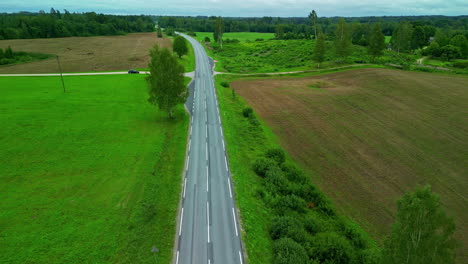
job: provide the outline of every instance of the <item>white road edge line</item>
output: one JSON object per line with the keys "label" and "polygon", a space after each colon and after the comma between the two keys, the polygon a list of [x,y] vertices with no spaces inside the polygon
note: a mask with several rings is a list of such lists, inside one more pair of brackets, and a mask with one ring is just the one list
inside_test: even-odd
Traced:
{"label": "white road edge line", "polygon": [[207,200],[207,224],[208,222],[207,226],[208,230],[207,228],[208,239],[208,243],[210,243],[210,229],[209,224],[210,226],[209,219],[209,203]]}
{"label": "white road edge line", "polygon": [[237,227],[235,215],[234,208],[232,208],[232,212],[233,218],[235,229],[236,236],[238,236],[238,232]]}
{"label": "white road edge line", "polygon": [[207,164],[206,167],[206,171],[207,175],[206,173],[207,184],[206,189],[208,193],[209,190],[209,174],[208,169],[209,171],[208,166]]}
{"label": "white road edge line", "polygon": [[226,171],[228,171],[227,159],[225,155],[225,163]]}
{"label": "white road edge line", "polygon": [[179,230],[179,237],[181,235],[181,231],[182,227],[183,219],[184,208],[182,208],[181,217],[180,225]]}
{"label": "white road edge line", "polygon": [[188,170],[190,159],[190,154],[187,159],[186,172]]}
{"label": "white road edge line", "polygon": [[[232,198],[232,193],[230,180],[228,177],[228,186],[229,188],[230,198]],[[185,194],[185,191],[184,192]]]}
{"label": "white road edge line", "polygon": [[240,263],[243,264],[242,255],[241,256],[241,251],[239,251],[239,253]]}
{"label": "white road edge line", "polygon": [[178,264],[179,260],[179,251],[177,251],[176,260],[176,264]]}
{"label": "white road edge line", "polygon": [[206,142],[206,161],[208,161],[208,142]]}
{"label": "white road edge line", "polygon": [[192,134],[192,130],[193,126],[191,126],[190,129],[190,137]]}
{"label": "white road edge line", "polygon": [[191,138],[189,141],[189,147],[188,152],[190,152],[191,148]]}
{"label": "white road edge line", "polygon": [[184,185],[183,198],[185,198],[186,188],[186,184],[187,178],[185,178],[184,181]]}
{"label": "white road edge line", "polygon": [[225,151],[225,148],[224,139],[222,139],[223,150]]}

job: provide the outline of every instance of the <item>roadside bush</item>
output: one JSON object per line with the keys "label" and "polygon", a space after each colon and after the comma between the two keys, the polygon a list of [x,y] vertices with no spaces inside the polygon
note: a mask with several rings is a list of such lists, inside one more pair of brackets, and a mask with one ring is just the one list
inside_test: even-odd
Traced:
{"label": "roadside bush", "polygon": [[196,37],[197,36],[195,32],[191,31],[187,33],[188,35]]}
{"label": "roadside bush", "polygon": [[264,41],[264,39],[262,38],[259,38],[255,39],[255,41]]}
{"label": "roadside bush", "polygon": [[229,88],[230,86],[231,85],[227,82],[221,82],[221,86],[223,86],[225,88]]}
{"label": "roadside bush", "polygon": [[255,173],[259,176],[264,178],[265,177],[268,170],[274,167],[278,167],[277,166],[274,161],[264,158],[259,158],[253,163],[252,168]]}
{"label": "roadside bush", "polygon": [[285,159],[285,152],[280,148],[274,148],[267,150],[267,152],[265,154],[266,157],[271,159],[275,161],[280,165],[280,164],[284,163]]}
{"label": "roadside bush", "polygon": [[245,108],[244,108],[242,112],[244,117],[248,118],[249,117],[253,114],[253,109],[251,107],[247,107]]}
{"label": "roadside bush", "polygon": [[266,175],[266,179],[265,181],[267,189],[272,192],[284,194],[288,194],[288,182],[280,168],[275,166],[267,170]]}
{"label": "roadside bush", "polygon": [[308,261],[308,257],[305,249],[301,245],[297,243],[293,240],[289,238],[283,238],[274,242],[273,247],[274,256],[273,263],[276,264],[306,264]]}
{"label": "roadside bush", "polygon": [[314,235],[321,232],[329,231],[331,230],[328,230],[330,225],[334,223],[334,222],[324,220],[320,215],[315,212],[310,212],[306,217],[303,222],[304,223],[304,227],[307,232],[312,235]]}
{"label": "roadside bush", "polygon": [[224,40],[224,43],[237,43],[241,42],[237,39],[228,39]]}
{"label": "roadside bush", "polygon": [[205,37],[204,40],[204,42],[210,42],[210,38],[209,37]]}
{"label": "roadside bush", "polygon": [[298,169],[295,165],[287,163],[283,163],[282,165],[281,163],[281,168],[283,171],[287,179],[292,182],[297,183],[305,183],[309,180],[302,170]]}
{"label": "roadside bush", "polygon": [[355,260],[356,259],[355,252],[346,238],[334,232],[325,232],[323,233],[319,233],[313,237],[312,244],[308,252],[310,257],[322,263],[356,263]]}
{"label": "roadside bush", "polygon": [[272,224],[270,228],[270,235],[273,240],[276,240],[282,238],[288,237],[300,243],[306,240],[305,236],[304,227],[299,219],[288,216],[277,216],[272,220]]}
{"label": "roadside bush", "polygon": [[306,212],[305,207],[306,209],[306,204],[304,200],[299,197],[295,195],[281,195],[276,198],[274,203],[274,207],[280,215],[284,215],[286,212],[290,211],[294,211],[302,214]]}
{"label": "roadside bush", "polygon": [[346,223],[343,219],[343,233],[345,237],[349,239],[353,246],[360,249],[363,249],[367,247],[367,242],[362,233],[363,231],[354,223],[346,221]]}

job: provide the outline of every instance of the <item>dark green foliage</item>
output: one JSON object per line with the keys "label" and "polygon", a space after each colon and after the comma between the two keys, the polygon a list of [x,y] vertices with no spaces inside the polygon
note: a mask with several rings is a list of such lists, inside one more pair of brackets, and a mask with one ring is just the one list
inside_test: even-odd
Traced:
{"label": "dark green foliage", "polygon": [[197,36],[195,32],[191,31],[187,33],[190,37],[191,36],[196,37]]}
{"label": "dark green foliage", "polygon": [[277,211],[279,215],[284,215],[288,213],[290,211],[294,211],[300,213],[305,213],[306,211],[306,205],[305,201],[301,198],[295,195],[281,195],[276,198],[274,203],[274,207]]}
{"label": "dark green foliage", "polygon": [[345,18],[341,18],[335,31],[335,42],[334,40],[335,48],[335,53],[338,58],[345,59],[350,55],[351,51],[351,42],[350,31],[347,24],[344,19]]}
{"label": "dark green foliage", "polygon": [[210,38],[209,37],[205,37],[204,41],[206,42],[210,42]]}
{"label": "dark green foliage", "polygon": [[188,54],[188,49],[187,42],[184,37],[178,36],[174,38],[173,50],[178,56],[180,58],[183,56]]}
{"label": "dark green foliage", "polygon": [[217,17],[216,19],[216,23],[214,29],[213,38],[214,36],[214,41],[220,44],[221,50],[222,48],[223,41],[222,38],[224,31],[224,25],[223,21],[221,17]]}
{"label": "dark green foliage", "polygon": [[368,52],[372,57],[374,59],[377,57],[382,56],[385,48],[385,37],[383,34],[379,23],[377,23],[373,28],[371,32],[371,34],[369,40]]}
{"label": "dark green foliage", "polygon": [[427,56],[428,55],[435,57],[439,57],[441,56],[441,52],[440,47],[438,43],[439,42],[432,42],[427,48],[423,50],[423,55]]}
{"label": "dark green foliage", "polygon": [[438,196],[431,192],[430,185],[423,188],[418,188],[413,192],[407,192],[398,202],[398,208],[396,221],[392,228],[391,236],[386,240],[384,250],[383,263],[411,263],[416,264],[455,263],[455,254],[456,242],[453,237],[455,226],[453,219],[447,216],[443,209]]}
{"label": "dark green foliage", "polygon": [[317,39],[315,44],[313,57],[316,62],[317,62],[317,66],[320,67],[320,65],[325,59],[325,50],[326,52],[325,38],[323,34],[319,31],[319,35],[315,38]]}
{"label": "dark green foliage", "polygon": [[173,110],[176,105],[183,104],[188,96],[188,90],[184,83],[184,67],[178,63],[177,58],[166,48],[160,49],[156,44],[150,52],[151,60],[149,64],[150,74],[147,78],[149,89],[149,102],[154,105],[158,105],[160,109],[168,112],[170,118],[173,118]]}
{"label": "dark green foliage", "polygon": [[411,48],[412,37],[413,31],[413,27],[409,22],[405,21],[401,22],[398,27],[393,33],[391,41],[392,49],[398,52],[406,52],[410,50]]}
{"label": "dark green foliage", "polygon": [[308,261],[306,250],[299,244],[293,240],[289,238],[282,238],[274,242],[273,246],[273,250],[274,254],[273,264],[306,264]]}
{"label": "dark green foliage", "polygon": [[175,34],[175,32],[174,28],[170,27],[166,28],[165,27],[165,32],[167,36],[174,36]]}
{"label": "dark green foliage", "polygon": [[277,162],[278,165],[284,163],[285,159],[285,152],[280,148],[273,148],[268,150],[267,150],[265,154],[266,157],[271,159]]}
{"label": "dark green foliage", "polygon": [[468,56],[468,42],[467,38],[463,35],[457,34],[459,35],[454,36],[450,41],[450,44],[459,48],[460,48],[461,53],[463,58],[467,58]]}
{"label": "dark green foliage", "polygon": [[155,28],[153,19],[149,16],[112,15],[96,14],[95,12],[77,13],[70,13],[66,11],[62,14],[57,10],[53,10],[53,13],[28,13],[0,14],[0,39],[10,39],[49,38],[79,36],[116,35],[135,32],[152,32]]}
{"label": "dark green foliage", "polygon": [[441,53],[440,57],[445,60],[449,61],[456,58],[461,58],[462,56],[462,52],[461,54],[460,48],[452,45],[447,45],[440,48],[440,53]]}
{"label": "dark green foliage", "polygon": [[283,163],[282,165],[281,163],[281,168],[283,171],[287,179],[293,183],[304,184],[309,181],[309,180],[305,174],[304,173],[304,172],[299,169],[294,165],[293,164]]}
{"label": "dark green foliage", "polygon": [[266,187],[270,192],[284,194],[288,194],[289,192],[288,186],[288,182],[283,173],[279,167],[274,166],[269,168],[265,174],[265,183]]}
{"label": "dark green foliage", "polygon": [[163,34],[161,29],[158,25],[156,32],[158,33],[156,33],[158,38],[162,38],[163,36]]}
{"label": "dark green foliage", "polygon": [[306,241],[306,233],[303,226],[302,222],[296,218],[288,216],[277,216],[272,220],[272,224],[270,230],[270,235],[273,240],[284,238],[290,238],[299,243],[302,243]]}
{"label": "dark green foliage", "polygon": [[265,177],[268,170],[274,167],[277,167],[276,163],[273,161],[269,159],[263,158],[259,158],[253,163],[252,168],[253,170],[258,176]]}
{"label": "dark green foliage", "polygon": [[421,48],[427,45],[429,40],[429,36],[426,36],[426,34],[423,27],[421,26],[416,26],[413,31],[412,34],[412,40],[411,47],[412,49],[416,49]]}
{"label": "dark green foliage", "polygon": [[367,244],[367,240],[363,237],[363,233],[362,232],[356,224],[351,222],[344,222],[343,231],[344,236],[350,241],[353,246],[360,249],[364,249],[368,246]]}
{"label": "dark green foliage", "polygon": [[284,25],[280,24],[276,26],[275,34],[275,38],[278,39],[284,39]]}
{"label": "dark green foliage", "polygon": [[304,221],[304,227],[307,232],[312,235],[314,235],[318,233],[327,231],[329,225],[333,225],[334,224],[329,221],[328,222],[320,217],[319,214],[315,213],[311,213],[306,216],[306,217]]}
{"label": "dark green foliage", "polygon": [[247,118],[252,116],[253,114],[253,109],[251,107],[247,107],[245,108],[244,108],[242,112],[243,116]]}
{"label": "dark green foliage", "polygon": [[229,88],[230,86],[231,85],[227,82],[221,82],[221,86],[226,87],[224,88]]}
{"label": "dark green foliage", "polygon": [[352,247],[348,240],[344,237],[334,232],[326,232],[324,233],[319,233],[313,237],[312,246],[309,250],[309,255],[312,259],[316,260],[320,263],[356,263],[355,261],[356,257],[355,252]]}
{"label": "dark green foliage", "polygon": [[13,56],[13,52],[10,46],[9,46],[5,49],[4,56],[5,58],[9,59],[13,59],[14,55]]}

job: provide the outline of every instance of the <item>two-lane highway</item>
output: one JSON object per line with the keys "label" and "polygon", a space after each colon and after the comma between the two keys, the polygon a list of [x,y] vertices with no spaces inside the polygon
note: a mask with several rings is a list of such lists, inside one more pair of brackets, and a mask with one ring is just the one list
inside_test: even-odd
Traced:
{"label": "two-lane highway", "polygon": [[194,39],[184,34],[180,34],[192,44],[196,60],[196,66],[193,101],[191,112],[190,136],[186,164],[180,216],[178,220],[176,253],[174,263],[179,264],[199,264],[210,263],[234,264],[243,263],[243,256],[239,225],[232,188],[218,103],[214,85],[212,69],[207,55],[201,44]]}

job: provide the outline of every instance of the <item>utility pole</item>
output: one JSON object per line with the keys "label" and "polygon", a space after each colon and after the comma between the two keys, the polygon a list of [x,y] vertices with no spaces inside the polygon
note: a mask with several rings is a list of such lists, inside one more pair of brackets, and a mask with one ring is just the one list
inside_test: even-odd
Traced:
{"label": "utility pole", "polygon": [[59,58],[58,54],[56,57],[60,73],[60,75],[62,83],[64,93],[66,92],[65,85],[64,83],[62,71],[59,59]]}

